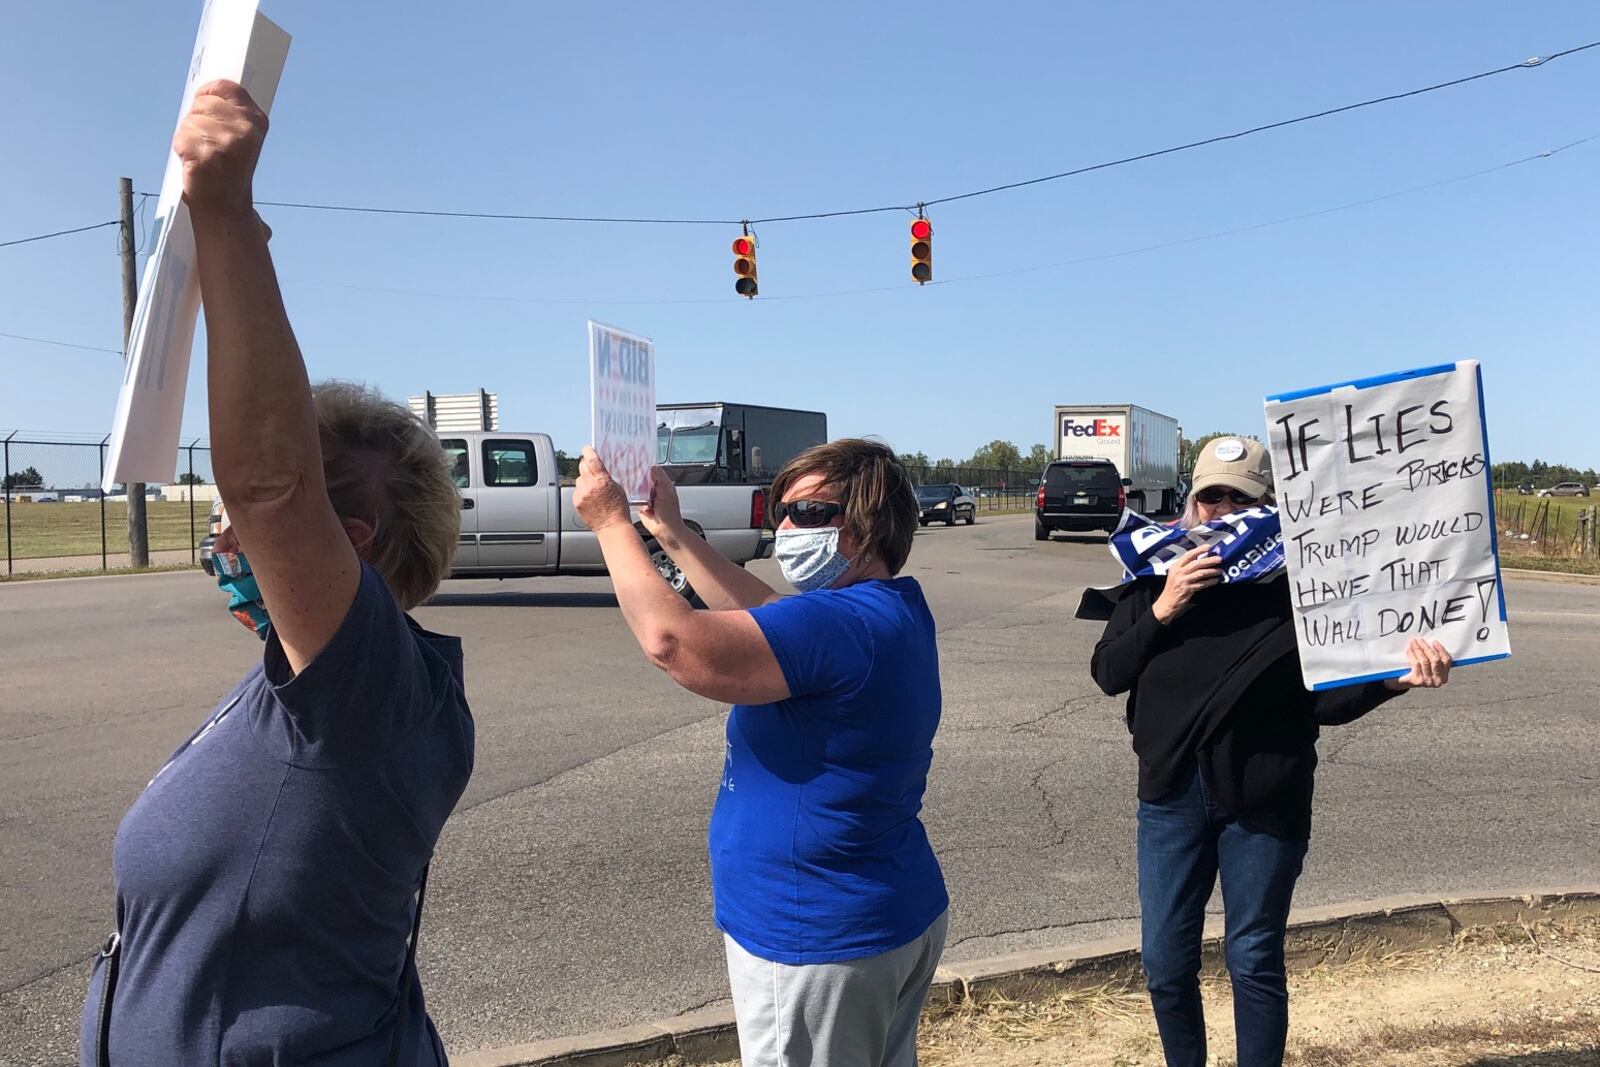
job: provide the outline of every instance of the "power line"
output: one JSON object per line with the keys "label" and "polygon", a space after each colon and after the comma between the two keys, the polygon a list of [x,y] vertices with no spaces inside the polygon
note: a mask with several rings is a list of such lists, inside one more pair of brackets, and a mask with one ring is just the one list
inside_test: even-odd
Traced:
{"label": "power line", "polygon": [[124,353],[119,349],[114,349],[70,343],[56,340],[5,333],[0,333],[0,338],[36,343],[83,350],[110,353],[120,357]]}
{"label": "power line", "polygon": [[1600,47],[1600,40],[1483,72],[1203,139],[1055,173],[923,201],[901,204],[756,218],[730,219],[680,218],[657,216],[577,216],[426,209],[414,209],[294,202],[258,201],[258,206],[336,212],[510,221],[656,225],[709,225],[728,226],[816,220],[870,214],[907,211],[979,197],[1099,171],[1200,148],[1382,104],[1399,101],[1520,70],[1538,68],[1558,59]]}
{"label": "power line", "polygon": [[928,283],[934,285],[1005,277],[1119,258],[1238,235],[1367,206],[1393,199],[1485,176],[1528,163],[1548,158],[1572,148],[1600,139],[1599,133],[1535,154],[1495,166],[1394,191],[1365,199],[1239,227],[1128,249],[999,272],[962,276]]}
{"label": "power line", "polygon": [[120,220],[111,220],[106,222],[70,229],[62,230],[4,242],[0,242],[0,248],[30,243],[99,229],[111,226],[120,225]]}
{"label": "power line", "polygon": [[[1485,176],[1555,156],[1570,149],[1600,140],[1598,133],[1511,161],[1355,201],[1238,227],[1136,247],[998,272],[960,276],[933,281],[928,285],[946,285],[1020,275],[1143,254],[1248,233],[1354,209]],[[371,286],[284,277],[284,284],[313,286],[379,294],[477,302],[531,305],[575,306],[596,305],[641,306],[729,304],[724,298],[705,298],[626,300],[522,297],[472,293],[452,293]],[[822,299],[853,295],[911,291],[907,286],[897,285],[844,290],[762,296],[762,302]]]}
{"label": "power line", "polygon": [[1314,113],[1162,149],[1040,177],[927,201],[926,206],[933,206],[1056,180],[1168,155],[1377,105],[1401,100],[1518,70],[1542,66],[1556,59],[1600,46],[1598,41],[1540,57],[1534,57],[1522,62],[1420,88],[1341,106]]}
{"label": "power line", "polygon": [[[1600,134],[1594,134],[1512,161],[1359,200],[1243,226],[1131,248],[997,272],[962,276],[932,281],[929,285],[947,285],[1007,277],[1121,258],[1248,233],[1354,209],[1485,176],[1552,157],[1576,147],[1600,140]],[[701,298],[650,300],[606,300],[518,297],[465,293],[449,293],[368,286],[284,277],[283,283],[374,293],[439,299],[512,304],[574,306],[604,304],[635,306],[650,306],[730,303],[723,298]],[[900,285],[808,293],[776,295],[763,298],[766,302],[789,300],[808,300],[911,290]],[[1,338],[123,356],[122,350],[0,332]]]}

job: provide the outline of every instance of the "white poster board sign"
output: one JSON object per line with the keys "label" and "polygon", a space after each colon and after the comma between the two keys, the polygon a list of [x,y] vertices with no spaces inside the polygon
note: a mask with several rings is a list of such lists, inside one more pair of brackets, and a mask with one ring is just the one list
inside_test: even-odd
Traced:
{"label": "white poster board sign", "polygon": [[1459,666],[1503,658],[1511,653],[1498,560],[1493,498],[1479,364],[1466,361],[1268,397],[1264,407],[1305,687],[1316,690],[1406,675],[1406,645],[1415,636],[1441,642]]}
{"label": "white poster board sign", "polygon": [[655,399],[655,359],[651,340],[591,320],[588,324],[591,392],[591,441],[616,482],[627,492],[630,503],[643,504],[650,500],[651,470],[656,462],[657,437]]}
{"label": "white poster board sign", "polygon": [[[196,320],[201,304],[194,239],[188,210],[182,199],[182,163],[170,149],[153,225],[155,246],[143,273],[127,348],[125,375],[118,402],[102,488],[106,491],[123,482],[171,482],[175,476],[180,429]],[[263,111],[269,112],[288,52],[290,36],[257,11],[257,0],[206,0],[179,110],[179,122],[189,112],[197,87],[219,78],[239,82]]]}

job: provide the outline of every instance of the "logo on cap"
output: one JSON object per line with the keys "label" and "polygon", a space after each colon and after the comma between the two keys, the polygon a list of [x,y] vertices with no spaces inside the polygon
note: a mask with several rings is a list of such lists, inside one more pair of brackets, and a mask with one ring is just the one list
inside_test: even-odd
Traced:
{"label": "logo on cap", "polygon": [[1221,462],[1230,462],[1240,459],[1245,455],[1246,449],[1242,441],[1235,439],[1227,439],[1218,442],[1214,449],[1214,457]]}

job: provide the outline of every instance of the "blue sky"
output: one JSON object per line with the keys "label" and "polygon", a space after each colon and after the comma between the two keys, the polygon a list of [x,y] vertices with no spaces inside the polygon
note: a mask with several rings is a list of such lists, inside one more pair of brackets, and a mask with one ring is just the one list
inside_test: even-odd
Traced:
{"label": "blue sky", "polygon": [[[1600,140],[1542,160],[1363,207],[1175,247],[997,278],[974,277],[1115,253],[1312,212],[1482,170],[1600,133],[1600,48],[1544,67],[1173,156],[936,209],[935,287],[907,282],[906,214],[760,226],[761,297],[750,304],[732,295],[730,227],[634,227],[382,217],[265,209],[291,315],[313,375],[366,379],[392,395],[488,388],[500,392],[504,427],[548,431],[571,452],[588,433],[585,319],[600,318],[656,340],[661,401],[724,399],[825,409],[833,434],[879,433],[899,448],[960,457],[993,438],[1045,441],[1053,403],[1136,402],[1176,415],[1190,433],[1259,428],[1263,394],[1459,358],[1483,360],[1494,456],[1598,465],[1596,277],[1600,277]],[[800,5],[486,2],[463,5],[267,0],[262,9],[295,35],[255,191],[259,199],[501,212],[753,217],[912,202],[1119,157],[1468,74],[1600,39],[1600,9],[1591,3],[1349,3],[1334,5],[819,3]],[[10,196],[0,240],[114,218],[117,176],[157,191],[200,4],[56,0],[12,7],[0,45],[0,176]],[[114,229],[0,250],[0,331],[116,349],[122,325]],[[115,355],[0,339],[0,427],[94,433],[110,428],[121,367]],[[197,351],[185,431],[205,434],[203,353]]]}

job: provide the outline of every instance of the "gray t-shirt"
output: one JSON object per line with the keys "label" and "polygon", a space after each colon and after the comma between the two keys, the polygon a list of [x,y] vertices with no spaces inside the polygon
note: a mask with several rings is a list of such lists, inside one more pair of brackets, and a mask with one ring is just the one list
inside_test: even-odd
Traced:
{"label": "gray t-shirt", "polygon": [[[274,635],[269,634],[263,666],[252,671],[154,777],[126,815],[116,836],[112,858],[123,956],[111,1011],[109,1050],[112,1065],[281,1064],[372,1067],[386,1063],[401,994],[407,998],[400,1063],[413,1067],[446,1062],[414,968],[404,969],[417,887],[441,830],[471,777],[475,727],[464,697],[460,640],[424,631],[401,611],[378,573],[365,565],[357,594],[337,634],[305,670],[294,676]],[[93,1065],[103,966],[95,967],[80,1031],[80,1061]]]}

